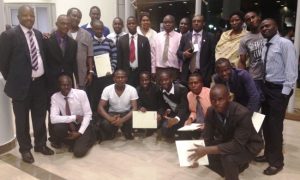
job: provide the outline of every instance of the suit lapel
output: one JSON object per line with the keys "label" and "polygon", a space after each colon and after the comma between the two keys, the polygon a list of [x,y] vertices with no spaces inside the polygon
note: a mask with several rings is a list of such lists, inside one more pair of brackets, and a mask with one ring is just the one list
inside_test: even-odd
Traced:
{"label": "suit lapel", "polygon": [[55,48],[55,51],[59,53],[58,54],[60,58],[59,59],[63,60],[63,55],[58,43],[55,33],[56,32],[54,32],[51,37],[50,40],[50,41],[52,45],[48,48]]}
{"label": "suit lapel", "polygon": [[27,42],[27,40],[23,31],[20,26],[19,24],[16,28],[17,36],[18,34],[20,41],[21,39],[21,46],[25,46],[26,56],[29,62],[31,63],[31,58],[29,48]]}

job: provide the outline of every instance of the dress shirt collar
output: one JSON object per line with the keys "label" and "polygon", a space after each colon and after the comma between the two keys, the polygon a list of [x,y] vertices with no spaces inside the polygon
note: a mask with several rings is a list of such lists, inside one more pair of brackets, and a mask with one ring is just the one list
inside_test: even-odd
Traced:
{"label": "dress shirt collar", "polygon": [[103,34],[101,38],[99,38],[94,35],[94,39],[101,43],[102,42],[105,40],[105,36],[104,38]]}
{"label": "dress shirt collar", "polygon": [[28,32],[28,31],[32,31],[34,34],[33,28],[31,29],[29,29],[24,26],[20,24],[20,26],[22,30],[24,33],[25,34],[29,33]]}
{"label": "dress shirt collar", "polygon": [[64,98],[66,97],[69,98],[73,98],[74,96],[73,88],[72,87],[68,95],[66,96],[64,96],[60,91],[60,95]]}
{"label": "dress shirt collar", "polygon": [[134,34],[128,33],[129,37],[130,40],[133,35],[135,40],[137,37],[137,33]]}
{"label": "dress shirt collar", "polygon": [[197,32],[193,30],[192,34],[194,37],[195,34],[199,34],[199,37],[201,37],[203,33],[203,28],[201,31]]}
{"label": "dress shirt collar", "polygon": [[168,32],[164,31],[164,35],[165,37],[168,33],[170,37],[172,37],[174,35],[175,31],[173,29],[171,32],[167,33]]}
{"label": "dress shirt collar", "polygon": [[175,94],[175,90],[174,85],[172,82],[172,86],[169,92],[168,92],[164,89],[163,88],[163,93],[165,93],[169,95],[171,94]]}
{"label": "dress shirt collar", "polygon": [[87,23],[86,29],[87,28],[92,28],[91,23]]}
{"label": "dress shirt collar", "polygon": [[[278,33],[274,35],[268,42],[269,42],[273,44],[277,41],[278,38],[279,40],[280,36],[279,37]],[[267,43],[267,42],[266,41],[266,43]]]}

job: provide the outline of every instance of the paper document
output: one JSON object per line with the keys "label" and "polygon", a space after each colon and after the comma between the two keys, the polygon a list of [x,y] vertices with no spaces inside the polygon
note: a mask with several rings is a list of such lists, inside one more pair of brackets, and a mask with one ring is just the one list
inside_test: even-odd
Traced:
{"label": "paper document", "polygon": [[94,56],[94,60],[97,73],[98,78],[99,77],[102,77],[106,75],[109,71],[110,74],[112,74],[111,66],[110,57],[108,53],[105,53],[105,54]]}
{"label": "paper document", "polygon": [[202,126],[198,123],[191,123],[190,125],[186,125],[178,129],[178,131],[193,131],[201,128],[199,127]]}
{"label": "paper document", "polygon": [[155,111],[149,111],[145,112],[137,111],[133,111],[132,114],[132,127],[135,128],[151,128],[156,129],[157,127],[157,112]]}
{"label": "paper document", "polygon": [[[177,150],[180,166],[181,167],[187,167],[193,165],[193,161],[189,161],[188,158],[192,153],[193,155],[193,151],[188,151],[188,150],[197,148],[196,147],[194,144],[205,146],[205,144],[203,140],[184,140],[180,141],[175,141]],[[205,155],[197,161],[199,165],[207,165],[209,164],[207,155]]]}
{"label": "paper document", "polygon": [[261,113],[254,112],[252,118],[252,122],[254,127],[257,132],[259,132],[260,129],[264,120],[265,116],[264,114],[259,114]]}

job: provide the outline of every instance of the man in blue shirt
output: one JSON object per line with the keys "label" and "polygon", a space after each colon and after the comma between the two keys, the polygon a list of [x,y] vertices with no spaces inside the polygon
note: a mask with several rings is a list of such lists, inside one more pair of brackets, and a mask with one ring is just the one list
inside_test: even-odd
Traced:
{"label": "man in blue shirt", "polygon": [[258,111],[259,109],[260,98],[256,87],[254,81],[250,75],[246,70],[238,69],[233,68],[230,63],[228,59],[222,58],[221,58],[217,60],[215,65],[216,73],[213,77],[214,82],[217,84],[225,84],[230,91],[233,95],[233,100],[241,104],[246,107],[251,111]]}
{"label": "man in blue shirt", "polygon": [[265,143],[265,148],[264,155],[256,158],[255,160],[259,162],[268,162],[269,166],[263,173],[267,175],[273,175],[278,173],[284,167],[284,159],[282,150],[283,136],[283,122],[289,99],[293,92],[297,77],[297,71],[298,63],[296,55],[296,51],[291,41],[279,36],[277,23],[272,19],[265,19],[261,24],[260,30],[264,38],[266,38],[267,42],[262,50],[262,57],[264,64],[263,82],[264,81],[263,89],[265,100],[262,105],[262,113],[266,115],[263,125],[263,131]]}
{"label": "man in blue shirt", "polygon": [[[86,30],[91,33],[92,36],[94,36],[94,31],[92,29],[92,24],[91,26],[92,21],[96,19],[99,20],[100,20],[101,16],[101,12],[100,8],[96,6],[92,6],[90,9],[89,15],[91,19],[91,22],[86,24],[80,27]],[[106,37],[110,32],[109,28],[105,26],[103,28],[103,35]]]}

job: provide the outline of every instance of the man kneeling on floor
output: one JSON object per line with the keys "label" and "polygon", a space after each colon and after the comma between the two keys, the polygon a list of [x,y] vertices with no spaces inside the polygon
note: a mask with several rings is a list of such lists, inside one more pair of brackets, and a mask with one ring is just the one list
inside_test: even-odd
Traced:
{"label": "man kneeling on floor", "polygon": [[263,147],[263,142],[261,137],[257,133],[254,128],[251,120],[252,114],[247,108],[235,102],[231,102],[228,90],[226,86],[222,84],[217,84],[211,88],[210,94],[210,98],[212,106],[208,109],[205,119],[205,126],[203,136],[206,146],[207,147],[197,146],[197,148],[188,151],[193,151],[189,158],[190,160],[195,161],[207,154],[209,159],[209,165],[208,167],[222,176],[225,176],[225,180],[238,180],[239,173],[246,169],[249,165],[249,163],[260,151]]}
{"label": "man kneeling on floor", "polygon": [[71,88],[72,86],[72,82],[71,78],[67,75],[61,75],[58,80],[59,84],[60,91],[52,95],[51,100],[50,118],[53,125],[54,136],[54,143],[50,145],[56,148],[60,148],[62,143],[68,144],[73,152],[75,157],[83,157],[93,145],[95,141],[95,135],[90,124],[92,117],[92,113],[88,99],[85,91]]}

